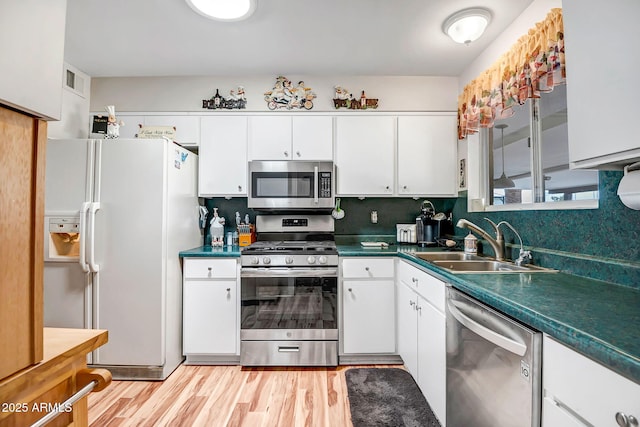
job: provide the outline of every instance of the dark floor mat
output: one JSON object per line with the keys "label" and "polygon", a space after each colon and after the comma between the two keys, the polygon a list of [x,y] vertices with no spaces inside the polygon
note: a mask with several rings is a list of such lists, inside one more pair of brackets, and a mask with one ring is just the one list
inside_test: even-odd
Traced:
{"label": "dark floor mat", "polygon": [[352,419],[354,427],[372,427],[376,426],[393,427],[405,426],[410,427],[441,427],[419,388],[409,373],[403,369],[391,368],[353,368],[345,372]]}

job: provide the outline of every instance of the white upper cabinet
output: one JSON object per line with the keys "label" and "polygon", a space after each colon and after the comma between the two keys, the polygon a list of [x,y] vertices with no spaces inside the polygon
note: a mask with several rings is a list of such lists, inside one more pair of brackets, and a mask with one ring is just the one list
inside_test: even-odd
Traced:
{"label": "white upper cabinet", "polygon": [[292,140],[293,142],[292,147],[293,159],[300,160],[322,160],[329,161],[333,160],[333,117],[329,116],[294,116],[292,119]]}
{"label": "white upper cabinet", "polygon": [[395,134],[395,116],[379,116],[337,116],[336,121],[336,144],[335,161],[337,177],[337,194],[344,196],[392,196],[394,189]]}
{"label": "white upper cabinet", "polygon": [[62,116],[63,83],[65,36],[65,22],[67,6],[67,0],[50,0],[46,1],[0,1],[0,40],[2,40],[2,55],[0,55],[0,67],[2,74],[0,81],[0,103],[45,119],[59,120]]}
{"label": "white upper cabinet", "polygon": [[200,197],[229,196],[247,196],[247,116],[210,116],[201,118],[201,134],[199,152],[199,173],[198,192]]}
{"label": "white upper cabinet", "polygon": [[640,12],[640,3],[636,0],[616,0],[604,2],[599,0],[563,1],[563,14],[565,37],[567,80],[567,100],[569,155],[571,167],[610,169],[615,168],[615,163],[622,165],[640,160],[640,142],[634,124],[637,119],[637,71],[640,67],[640,57],[637,53],[637,43],[640,38],[640,27],[636,22]]}
{"label": "white upper cabinet", "polygon": [[457,116],[453,113],[413,116],[398,116],[398,147],[397,194],[401,196],[455,196],[457,192],[457,154],[456,125]]}
{"label": "white upper cabinet", "polygon": [[262,115],[260,116],[250,116],[249,121],[249,160],[331,160],[333,156],[333,137],[332,116],[300,116]]}

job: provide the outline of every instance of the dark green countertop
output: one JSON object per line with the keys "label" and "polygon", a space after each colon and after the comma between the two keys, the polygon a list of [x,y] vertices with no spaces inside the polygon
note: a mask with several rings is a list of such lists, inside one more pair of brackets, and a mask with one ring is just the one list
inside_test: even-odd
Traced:
{"label": "dark green countertop", "polygon": [[[548,334],[594,360],[599,362],[635,382],[640,384],[640,293],[637,289],[563,273],[521,273],[453,274],[412,255],[417,252],[440,251],[436,248],[421,248],[410,245],[392,245],[387,248],[364,248],[359,245],[338,245],[339,256],[393,256],[408,260],[436,275],[456,288],[535,329]],[[201,247],[180,252],[180,257],[239,257],[241,247],[234,246],[217,248]]]}
{"label": "dark green countertop", "polygon": [[410,261],[434,274],[461,291],[539,331],[546,333],[594,360],[599,362],[635,382],[640,384],[640,293],[637,289],[563,273],[518,273],[454,274],[435,266],[412,255],[413,253],[438,250],[434,249],[392,245],[385,249],[363,248],[359,246],[338,246],[339,256],[396,256]]}
{"label": "dark green countertop", "polygon": [[240,252],[242,248],[239,246],[228,246],[219,246],[215,247],[209,246],[203,246],[197,247],[179,252],[179,257],[183,258],[200,257],[240,257]]}

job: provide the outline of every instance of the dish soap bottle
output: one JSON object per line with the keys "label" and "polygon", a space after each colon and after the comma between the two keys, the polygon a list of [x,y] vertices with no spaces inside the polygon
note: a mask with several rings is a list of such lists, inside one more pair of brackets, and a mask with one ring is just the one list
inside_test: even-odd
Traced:
{"label": "dish soap bottle", "polygon": [[467,253],[472,254],[476,254],[477,252],[478,240],[470,231],[469,233],[464,239],[464,252]]}
{"label": "dish soap bottle", "polygon": [[225,219],[218,216],[218,208],[213,207],[214,211],[213,217],[210,223],[211,245],[214,246],[224,246],[224,227]]}

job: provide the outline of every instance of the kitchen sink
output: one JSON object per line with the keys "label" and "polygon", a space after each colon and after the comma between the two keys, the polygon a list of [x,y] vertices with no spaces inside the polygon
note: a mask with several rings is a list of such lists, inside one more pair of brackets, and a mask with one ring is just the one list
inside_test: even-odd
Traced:
{"label": "kitchen sink", "polygon": [[556,270],[530,265],[523,265],[519,266],[511,262],[481,259],[476,256],[476,259],[464,260],[430,260],[434,265],[448,270],[454,273],[515,273],[552,272],[558,272]]}
{"label": "kitchen sink", "polygon": [[455,261],[483,260],[484,258],[480,256],[472,254],[468,254],[463,252],[425,252],[423,253],[415,253],[414,255],[418,258],[427,261],[438,261],[443,260],[450,261],[448,260]]}

